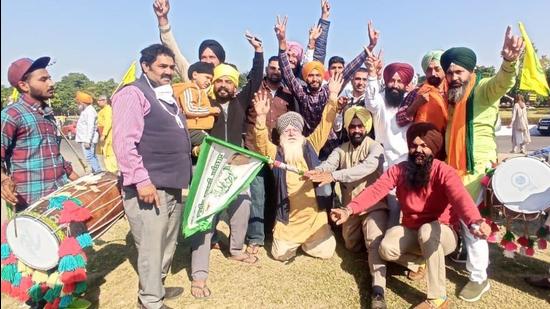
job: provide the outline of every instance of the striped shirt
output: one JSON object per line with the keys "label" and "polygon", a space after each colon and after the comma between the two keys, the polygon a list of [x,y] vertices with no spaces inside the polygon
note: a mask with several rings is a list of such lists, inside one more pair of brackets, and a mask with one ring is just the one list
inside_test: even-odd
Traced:
{"label": "striped shirt", "polygon": [[8,106],[1,111],[1,160],[3,169],[10,174],[12,179],[16,186],[18,201],[16,207],[17,211],[21,211],[42,197],[56,190],[68,182],[67,175],[72,173],[72,165],[63,159],[57,139],[54,115],[44,115],[41,108],[42,102],[35,101],[24,95],[19,101]]}

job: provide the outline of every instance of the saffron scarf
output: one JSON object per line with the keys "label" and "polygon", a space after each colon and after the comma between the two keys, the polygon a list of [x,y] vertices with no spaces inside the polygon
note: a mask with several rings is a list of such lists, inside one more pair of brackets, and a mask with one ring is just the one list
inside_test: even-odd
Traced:
{"label": "saffron scarf", "polygon": [[450,130],[450,135],[448,159],[448,164],[457,170],[460,176],[463,176],[474,171],[473,148],[473,114],[475,90],[481,77],[476,74],[472,73],[466,92],[462,99],[456,104]]}

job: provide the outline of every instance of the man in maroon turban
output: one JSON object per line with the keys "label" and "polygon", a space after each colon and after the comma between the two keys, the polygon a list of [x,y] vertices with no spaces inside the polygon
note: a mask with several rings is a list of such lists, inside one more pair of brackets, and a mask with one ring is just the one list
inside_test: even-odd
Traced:
{"label": "man in maroon turban", "polygon": [[405,88],[412,80],[414,76],[414,70],[412,66],[408,64],[404,63],[400,63],[396,62],[388,65],[384,70],[383,74],[383,78],[386,86],[385,95],[386,103],[393,107],[399,107],[404,97],[405,93]]}

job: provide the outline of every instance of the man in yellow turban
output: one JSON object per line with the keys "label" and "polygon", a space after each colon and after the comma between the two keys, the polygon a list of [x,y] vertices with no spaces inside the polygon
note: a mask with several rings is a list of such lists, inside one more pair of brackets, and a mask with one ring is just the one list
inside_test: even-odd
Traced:
{"label": "man in yellow turban", "polygon": [[[384,157],[382,145],[369,137],[368,133],[372,127],[372,118],[370,112],[363,106],[351,106],[344,114],[344,126],[349,136],[349,141],[334,149],[327,159],[314,170],[306,172],[305,176],[321,185],[333,182],[339,182],[342,194],[342,204],[346,205],[366,187],[374,182],[382,174]],[[386,204],[384,199],[367,212],[350,220],[343,224],[342,233],[346,248],[351,251],[358,252],[366,248],[368,252],[368,262],[372,280],[373,291],[371,308],[385,308],[384,292],[386,283],[386,264],[379,256],[378,248],[386,230],[388,213]]]}

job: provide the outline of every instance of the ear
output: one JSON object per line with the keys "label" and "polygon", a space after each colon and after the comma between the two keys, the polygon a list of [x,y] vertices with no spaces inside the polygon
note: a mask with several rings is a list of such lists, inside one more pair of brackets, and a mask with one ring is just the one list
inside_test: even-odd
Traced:
{"label": "ear", "polygon": [[198,74],[195,70],[193,73],[192,71],[192,79],[195,80],[197,79]]}
{"label": "ear", "polygon": [[24,81],[20,81],[17,83],[17,87],[16,87],[20,93],[26,93],[30,92],[30,87],[28,83],[29,82]]}
{"label": "ear", "polygon": [[149,71],[149,67],[145,62],[141,62],[141,68],[143,73],[147,73]]}

